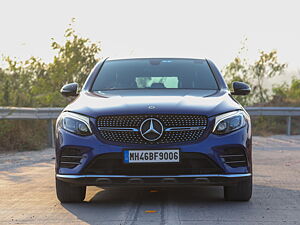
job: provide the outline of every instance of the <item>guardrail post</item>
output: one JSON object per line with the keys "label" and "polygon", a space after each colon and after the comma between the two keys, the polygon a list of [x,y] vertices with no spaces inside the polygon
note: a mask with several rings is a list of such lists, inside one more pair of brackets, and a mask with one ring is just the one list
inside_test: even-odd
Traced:
{"label": "guardrail post", "polygon": [[291,135],[291,116],[288,116],[287,119],[287,135]]}
{"label": "guardrail post", "polygon": [[51,119],[47,121],[48,123],[48,146],[50,147],[54,147],[54,129],[53,120]]}

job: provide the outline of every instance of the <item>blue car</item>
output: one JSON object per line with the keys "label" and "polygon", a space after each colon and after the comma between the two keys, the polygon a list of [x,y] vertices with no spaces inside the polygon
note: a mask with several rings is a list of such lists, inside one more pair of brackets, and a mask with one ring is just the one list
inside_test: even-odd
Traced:
{"label": "blue car", "polygon": [[76,96],[75,100],[64,109],[57,120],[56,129],[56,191],[58,199],[62,202],[80,202],[84,200],[86,192],[86,186],[98,186],[103,188],[116,187],[182,187],[208,185],[218,185],[224,187],[224,200],[241,201],[248,201],[252,194],[252,141],[250,117],[243,107],[234,99],[232,95],[246,95],[250,92],[250,88],[247,84],[240,82],[234,82],[232,92],[230,92],[221,74],[212,61],[205,59],[183,58],[142,58],[112,59],[108,58],[96,64],[80,91],[77,83],[66,84],[60,91],[65,96]]}

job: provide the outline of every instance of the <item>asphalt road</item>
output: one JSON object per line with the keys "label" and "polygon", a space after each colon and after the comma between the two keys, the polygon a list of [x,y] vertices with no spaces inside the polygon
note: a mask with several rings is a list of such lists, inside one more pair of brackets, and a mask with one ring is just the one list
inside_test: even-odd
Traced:
{"label": "asphalt road", "polygon": [[253,197],[250,202],[227,202],[223,201],[222,187],[206,187],[195,189],[139,189],[105,190],[95,187],[89,187],[85,202],[80,204],[60,204],[56,198],[54,186],[54,170],[53,149],[47,149],[42,151],[5,154],[0,154],[0,224],[101,224],[105,225],[136,224],[146,225],[159,224],[168,224],[172,225],[181,224],[203,224],[207,225],[216,224],[240,225],[245,224],[262,224],[266,225],[283,224],[300,224],[300,136],[275,136],[267,138],[254,137],[254,190]]}

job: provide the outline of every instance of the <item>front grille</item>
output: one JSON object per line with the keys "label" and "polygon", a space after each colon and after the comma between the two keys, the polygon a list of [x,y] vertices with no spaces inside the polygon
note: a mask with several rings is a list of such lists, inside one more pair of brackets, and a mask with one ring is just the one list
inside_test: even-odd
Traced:
{"label": "front grille", "polygon": [[63,168],[70,168],[70,169],[75,167],[80,164],[81,164],[81,160],[83,157],[82,152],[78,149],[69,148],[65,148],[61,150],[60,163],[60,167]]}
{"label": "front grille", "polygon": [[[115,143],[122,144],[174,144],[179,143],[194,142],[199,140],[202,136],[207,126],[208,121],[206,116],[199,115],[179,114],[146,114],[144,115],[118,115],[102,116],[98,117],[97,123],[98,129],[99,127],[100,136],[103,140]],[[145,140],[142,136],[140,132],[140,125],[148,118],[154,118],[159,120],[162,124],[164,128],[164,131],[162,135],[158,140],[152,141]],[[200,129],[188,130],[190,129],[177,130],[179,129],[170,131],[168,128],[195,128],[197,127]],[[113,130],[113,128],[130,128],[133,130]]]}
{"label": "front grille", "polygon": [[94,159],[82,172],[82,174],[112,175],[129,175],[133,176],[144,175],[176,175],[199,174],[218,174],[223,172],[211,159],[204,155],[199,153],[181,153],[180,157],[181,163],[160,163],[138,164],[127,164],[123,162],[123,157],[122,153],[107,153],[99,156]]}
{"label": "front grille", "polygon": [[232,148],[224,150],[224,151],[220,156],[225,163],[231,167],[235,168],[239,167],[243,167],[247,166],[247,160],[243,149],[239,148]]}

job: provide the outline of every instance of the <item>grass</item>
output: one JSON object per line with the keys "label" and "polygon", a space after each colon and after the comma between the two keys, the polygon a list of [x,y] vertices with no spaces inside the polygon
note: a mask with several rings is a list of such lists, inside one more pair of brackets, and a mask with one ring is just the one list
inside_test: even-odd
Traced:
{"label": "grass", "polygon": [[[267,136],[279,134],[286,134],[287,132],[287,117],[277,116],[254,116],[250,118],[252,119],[252,121],[253,135],[260,136]],[[292,117],[291,130],[291,134],[294,135],[299,135],[300,133],[300,117]]]}
{"label": "grass", "polygon": [[41,120],[0,120],[0,151],[13,151],[36,150],[44,148],[47,146],[47,121]]}

